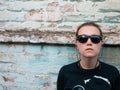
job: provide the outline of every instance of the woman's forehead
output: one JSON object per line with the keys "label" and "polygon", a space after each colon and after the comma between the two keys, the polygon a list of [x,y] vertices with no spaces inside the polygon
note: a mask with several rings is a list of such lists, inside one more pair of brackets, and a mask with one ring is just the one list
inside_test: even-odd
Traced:
{"label": "woman's forehead", "polygon": [[86,34],[90,35],[95,34],[100,35],[100,33],[99,29],[93,26],[85,26],[81,28],[80,29],[78,33],[79,34]]}

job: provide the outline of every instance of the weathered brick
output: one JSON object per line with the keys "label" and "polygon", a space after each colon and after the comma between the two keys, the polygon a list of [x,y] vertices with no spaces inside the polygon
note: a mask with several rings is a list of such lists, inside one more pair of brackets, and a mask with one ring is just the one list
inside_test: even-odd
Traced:
{"label": "weathered brick", "polygon": [[42,22],[44,20],[45,16],[43,11],[41,10],[31,10],[26,14],[25,15],[25,20],[28,21],[41,21]]}
{"label": "weathered brick", "polygon": [[16,1],[12,2],[8,2],[9,8],[8,6],[8,10],[13,11],[22,11],[23,10],[28,11],[34,9],[39,9],[37,10],[44,8],[46,8],[47,2],[41,1]]}
{"label": "weathered brick", "polygon": [[[119,1],[115,0],[113,4],[113,1],[103,1],[105,0],[96,1],[90,0],[92,1],[86,1],[82,2],[82,1],[75,3],[77,2],[68,2],[64,1],[61,3],[60,1],[56,2],[52,1],[46,1],[42,0],[44,1],[5,1],[1,3],[5,3],[3,4],[7,6],[7,8],[5,11],[1,11],[0,17],[2,29],[4,31],[3,29],[16,30],[27,28],[30,28],[27,30],[30,30],[34,28],[36,29],[43,30],[48,30],[48,29],[52,31],[55,30],[74,31],[71,29],[76,29],[73,27],[76,27],[78,23],[80,23],[88,21],[103,22],[108,23],[108,25],[111,23],[119,23],[119,9],[117,8],[114,8],[114,5],[118,4],[117,5],[118,8],[118,5]],[[112,8],[108,9],[107,8],[111,6],[112,4]],[[3,23],[8,21],[12,21],[8,23]],[[119,28],[116,28],[116,31],[119,31]],[[105,10],[107,11],[105,12],[101,12]],[[104,10],[103,6],[106,7]],[[22,23],[17,23],[19,22],[24,22]],[[110,5],[107,4],[111,3],[110,4]],[[111,13],[109,12],[110,10],[111,12]],[[109,28],[107,29],[112,29],[110,28]],[[24,9],[24,13],[23,11]],[[74,26],[73,24],[74,22]],[[10,11],[7,11],[8,10]],[[86,11],[88,12],[85,12]],[[57,17],[54,17],[55,16]],[[40,28],[42,29],[39,29]],[[115,31],[115,28],[114,29]]]}
{"label": "weathered brick", "polygon": [[1,0],[0,3],[0,11],[1,11],[5,10],[7,6],[6,7],[5,1]]}
{"label": "weathered brick", "polygon": [[119,7],[120,1],[118,0],[109,0],[111,1],[106,0],[105,2],[100,3],[99,7],[101,7],[98,9],[102,9],[104,13],[107,12],[118,12],[119,14],[120,10],[120,5]]}
{"label": "weathered brick", "polygon": [[1,12],[0,13],[0,21],[8,21],[19,22],[24,21],[24,14],[26,13],[22,12],[13,12],[7,11],[3,11]]}

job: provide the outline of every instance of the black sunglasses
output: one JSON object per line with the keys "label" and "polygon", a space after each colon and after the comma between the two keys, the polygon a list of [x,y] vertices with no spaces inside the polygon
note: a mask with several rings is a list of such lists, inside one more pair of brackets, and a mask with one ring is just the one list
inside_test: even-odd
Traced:
{"label": "black sunglasses", "polygon": [[86,43],[88,41],[89,37],[90,39],[92,42],[92,43],[97,44],[102,40],[102,37],[99,35],[93,35],[89,36],[85,35],[79,35],[78,34],[77,39],[80,43]]}

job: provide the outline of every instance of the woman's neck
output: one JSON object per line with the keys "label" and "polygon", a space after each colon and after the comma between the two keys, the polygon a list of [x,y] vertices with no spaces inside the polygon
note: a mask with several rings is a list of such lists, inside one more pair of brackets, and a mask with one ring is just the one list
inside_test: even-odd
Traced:
{"label": "woman's neck", "polygon": [[86,69],[92,69],[96,68],[99,64],[99,62],[97,58],[92,59],[94,58],[91,59],[87,59],[83,58],[85,59],[81,59],[79,63],[81,67],[81,68]]}

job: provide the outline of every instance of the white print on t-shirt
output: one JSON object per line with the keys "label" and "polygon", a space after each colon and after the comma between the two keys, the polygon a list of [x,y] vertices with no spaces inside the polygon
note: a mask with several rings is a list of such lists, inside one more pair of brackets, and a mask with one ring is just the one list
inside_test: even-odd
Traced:
{"label": "white print on t-shirt", "polygon": [[96,76],[96,75],[93,77],[101,79],[107,82],[110,86],[111,87],[110,81],[108,79],[101,76]]}
{"label": "white print on t-shirt", "polygon": [[[95,89],[100,90],[112,90],[110,89],[111,87],[110,81],[106,78],[101,76],[94,75],[96,76],[94,76],[91,78],[84,80],[85,86],[83,86],[79,84],[80,85],[76,85],[71,89],[74,90],[97,90]],[[104,87],[104,85],[105,85],[105,86]]]}
{"label": "white print on t-shirt", "polygon": [[84,80],[84,82],[85,84],[91,80],[92,79],[88,79]]}
{"label": "white print on t-shirt", "polygon": [[77,86],[74,86],[72,90],[85,90],[85,88],[84,87],[80,85],[75,85]]}
{"label": "white print on t-shirt", "polygon": [[[110,86],[111,87],[110,81],[108,79],[101,76],[98,76],[96,75],[92,77],[96,78],[101,79],[108,83]],[[89,82],[90,82],[91,79],[88,79],[84,80],[84,82],[85,84]]]}

